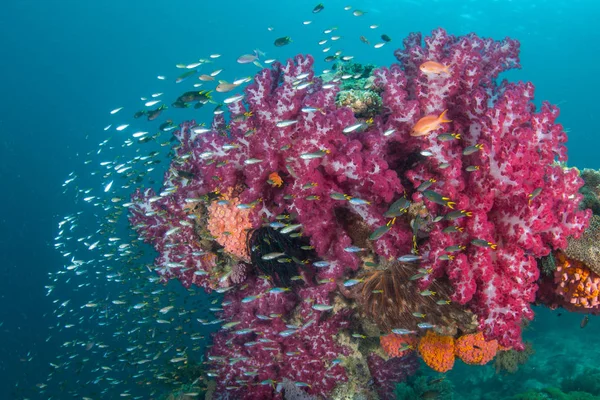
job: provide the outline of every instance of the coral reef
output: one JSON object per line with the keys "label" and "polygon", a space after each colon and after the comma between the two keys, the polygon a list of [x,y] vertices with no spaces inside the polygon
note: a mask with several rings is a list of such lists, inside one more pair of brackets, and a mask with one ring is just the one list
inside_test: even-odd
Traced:
{"label": "coral reef", "polygon": [[[350,379],[341,359],[352,354],[357,366],[367,364],[383,398],[394,392],[391,383],[404,380],[417,369],[417,352],[387,359],[369,346],[379,338],[358,332],[360,312],[367,314],[388,334],[392,329],[415,331],[420,340],[417,348],[425,363],[437,371],[449,371],[455,362],[455,336],[481,332],[463,340],[462,356],[471,363],[487,362],[490,355],[475,347],[494,344],[523,350],[521,331],[524,321],[532,319],[540,272],[536,259],[567,246],[567,237],[579,238],[587,225],[591,210],[580,210],[582,180],[576,171],[556,163],[566,161],[566,133],[556,121],[559,109],[545,102],[536,110],[532,83],[496,83],[497,74],[519,66],[517,41],[482,39],[473,34],[455,38],[439,28],[423,40],[420,34],[411,34],[395,53],[398,64],[354,75],[369,82],[353,89],[349,107],[339,105],[341,76],[326,84],[312,71],[313,57],[299,55],[283,63],[276,61],[258,73],[243,94],[226,99],[230,120],[218,113],[209,128],[189,120],[173,133],[179,142],[159,196],[151,189],[139,190],[132,196],[129,219],[139,236],[158,250],[154,268],[162,280],[179,279],[184,286],[196,285],[225,294],[216,322],[222,324],[208,353],[209,376],[216,379],[214,398],[262,399],[283,397],[275,386],[287,378],[307,394],[327,398]],[[353,341],[365,341],[356,349],[342,339],[348,330]],[[356,103],[366,94],[378,107]],[[559,283],[546,278],[551,294]],[[426,68],[427,64],[438,63],[442,68]],[[254,274],[239,263],[250,263]]]}

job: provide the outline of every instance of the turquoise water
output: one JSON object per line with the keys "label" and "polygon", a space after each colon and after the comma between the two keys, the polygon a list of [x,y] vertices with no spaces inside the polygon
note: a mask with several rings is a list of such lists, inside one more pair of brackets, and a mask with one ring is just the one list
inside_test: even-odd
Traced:
{"label": "turquoise water", "polygon": [[[121,315],[117,325],[101,326],[109,310],[87,313],[80,307],[92,299],[116,298],[120,294],[148,302],[132,290],[146,290],[147,278],[140,270],[140,281],[129,279],[124,283],[107,282],[106,273],[96,275],[91,263],[86,276],[59,284],[48,297],[46,288],[69,259],[53,249],[58,223],[67,215],[83,210],[78,236],[94,235],[102,214],[74,195],[72,186],[64,195],[62,184],[73,170],[78,174],[77,188],[95,187],[99,193],[102,180],[91,174],[97,168],[84,164],[86,160],[102,161],[102,154],[95,154],[99,144],[109,136],[102,128],[113,122],[108,112],[118,107],[125,107],[121,123],[130,123],[132,110],[139,109],[139,97],[162,91],[169,100],[179,95],[182,89],[171,82],[178,72],[173,66],[216,53],[223,54],[217,63],[229,78],[256,74],[256,66],[236,64],[236,58],[257,48],[267,53],[266,58],[284,59],[298,53],[317,54],[316,70],[327,68],[318,43],[324,29],[337,26],[343,51],[354,54],[356,62],[387,65],[395,61],[392,52],[409,32],[419,31],[425,34],[440,26],[455,35],[474,32],[483,37],[518,39],[521,43],[521,69],[503,74],[507,79],[534,81],[537,101],[544,99],[561,106],[560,122],[569,130],[569,165],[600,169],[594,147],[599,142],[595,120],[600,84],[595,69],[599,63],[597,19],[600,9],[595,1],[430,1],[324,2],[325,10],[317,15],[310,12],[316,4],[299,1],[266,2],[130,1],[9,1],[0,11],[0,43],[3,55],[0,64],[0,112],[2,198],[0,269],[0,343],[0,398],[115,398],[126,390],[145,399],[153,392],[158,395],[172,388],[156,377],[158,368],[171,369],[168,360],[160,366],[131,366],[126,335],[113,335],[118,330],[130,331],[141,324],[132,313]],[[525,335],[534,342],[536,353],[521,374],[500,380],[491,373],[493,367],[459,367],[450,374],[458,392],[469,398],[482,398],[486,394],[552,384],[554,379],[596,365],[599,351],[593,347],[600,332],[598,321],[593,317],[585,329],[578,327],[582,316],[537,309],[537,316]],[[189,334],[209,335],[210,327],[190,326],[187,315],[180,315],[168,329],[157,325],[155,338],[136,338],[145,341],[174,341],[174,346],[197,348],[193,357],[199,362],[207,340],[189,341]],[[200,293],[192,296],[173,281],[161,293],[151,296],[187,309],[204,309],[210,300]],[[190,118],[209,121],[210,109],[194,110],[168,110],[175,122]],[[392,42],[378,50],[358,41],[358,35],[369,36],[374,43],[381,32],[391,36]],[[104,379],[90,389],[90,383],[107,374],[102,366],[112,368],[117,384]],[[292,36],[292,44],[276,49],[272,41],[279,36]],[[342,9],[347,3],[368,13],[357,18]],[[109,344],[108,348],[85,350],[88,342]],[[152,253],[147,251],[137,265],[152,262]],[[165,164],[157,166],[153,176],[159,181]],[[184,339],[174,328],[180,323],[188,335]],[[81,322],[76,331],[63,326],[74,321]],[[134,155],[134,148],[123,148],[124,158]],[[117,263],[103,262],[101,268],[118,268]],[[156,80],[156,75],[168,75],[170,82]],[[72,306],[59,307],[60,303],[69,300]],[[378,24],[377,35],[368,25]],[[90,259],[84,252],[75,258]]]}

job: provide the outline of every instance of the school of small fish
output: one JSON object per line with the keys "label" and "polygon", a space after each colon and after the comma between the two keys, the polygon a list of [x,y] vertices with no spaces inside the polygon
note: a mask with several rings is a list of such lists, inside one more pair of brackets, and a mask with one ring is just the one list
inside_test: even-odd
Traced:
{"label": "school of small fish", "polygon": [[[127,213],[129,195],[137,188],[151,186],[159,182],[177,143],[169,133],[177,127],[177,109],[201,109],[212,105],[214,115],[223,113],[223,105],[244,101],[243,89],[258,69],[275,61],[259,49],[232,56],[223,48],[221,53],[216,53],[175,65],[180,72],[172,75],[157,75],[159,89],[140,97],[139,109],[132,110],[127,106],[119,106],[106,113],[111,121],[102,131],[96,147],[87,153],[81,169],[70,173],[62,185],[64,194],[71,195],[79,209],[60,219],[54,246],[64,260],[64,265],[49,277],[50,282],[45,287],[48,297],[55,305],[52,333],[46,340],[61,349],[50,364],[47,380],[36,385],[38,391],[49,398],[69,397],[89,399],[129,397],[143,399],[159,395],[164,388],[187,387],[186,398],[200,397],[208,382],[199,376],[193,382],[182,380],[186,371],[203,366],[208,333],[215,329],[233,330],[237,335],[248,334],[246,330],[234,331],[238,321],[222,321],[213,315],[224,306],[217,291],[209,295],[195,288],[185,289],[175,283],[164,284],[154,272],[153,255],[128,226]],[[392,39],[386,34],[372,35],[379,25],[367,23],[362,36],[341,27],[326,27],[312,54],[327,53],[324,62],[348,62],[355,57],[341,50],[354,42],[380,49]],[[401,198],[388,210],[389,223],[373,232],[370,239],[376,240],[390,231],[396,217],[405,213],[411,202]],[[414,126],[413,135],[427,135],[449,120],[443,114],[424,117]],[[347,202],[356,207],[369,207],[368,201],[342,193],[332,193],[330,198]],[[318,14],[329,11],[330,5],[319,4],[306,12],[315,20],[303,20],[304,25],[313,27],[317,24]],[[421,70],[428,74],[450,74],[450,68],[432,61],[422,65]],[[248,68],[246,77],[229,76],[223,63],[229,61]],[[294,41],[289,35],[273,33],[273,47],[293,46]],[[424,187],[423,194],[432,201],[449,206],[452,201]],[[323,149],[297,155],[305,161],[327,157],[328,150]],[[354,18],[368,20],[370,12],[347,6],[343,9]],[[275,226],[283,234],[294,234],[303,227],[299,224],[280,224]],[[344,133],[360,132],[368,128],[368,123],[360,122],[343,129]],[[333,88],[345,77],[327,68],[322,72],[338,74],[322,88]],[[418,264],[422,258],[414,253],[399,257],[400,262]],[[314,303],[311,308],[319,312],[333,312],[333,305]],[[169,105],[165,93],[184,87],[180,95]],[[298,120],[281,120],[276,125],[280,129],[292,128]],[[361,284],[362,278],[350,278],[341,283],[348,288]],[[286,257],[285,253],[264,254],[263,260],[275,260]],[[298,89],[312,84],[307,76],[298,76]],[[316,268],[327,268],[331,265],[326,259],[312,262]],[[343,249],[350,253],[360,253],[367,249],[351,245]],[[494,248],[495,244],[482,239],[473,245]],[[300,328],[291,328],[280,333],[284,337],[296,334]],[[200,124],[193,132],[200,135],[211,130]],[[169,196],[177,189],[167,187],[157,197]],[[181,227],[169,227],[165,236],[175,235]],[[264,161],[260,159],[247,159],[243,163],[250,166]],[[273,287],[269,293],[276,294],[290,289]],[[399,326],[394,332],[404,334],[413,333]],[[241,302],[255,302],[260,296],[250,296]],[[313,113],[321,111],[307,106],[302,112]],[[421,296],[435,296],[434,292],[423,290]],[[430,329],[430,324],[421,322],[419,328]],[[365,335],[353,333],[355,339],[364,339]],[[67,341],[57,342],[59,337],[70,337]],[[52,397],[58,387],[63,394]],[[174,263],[170,268],[181,268],[182,264]],[[394,135],[394,130],[384,132],[385,136]],[[475,146],[467,154],[481,150]],[[461,251],[452,247],[448,252]],[[129,122],[126,113],[134,117]],[[254,206],[240,204],[239,208]],[[203,154],[208,159],[213,154]],[[533,192],[532,199],[540,193]],[[148,121],[136,121],[142,117]]]}

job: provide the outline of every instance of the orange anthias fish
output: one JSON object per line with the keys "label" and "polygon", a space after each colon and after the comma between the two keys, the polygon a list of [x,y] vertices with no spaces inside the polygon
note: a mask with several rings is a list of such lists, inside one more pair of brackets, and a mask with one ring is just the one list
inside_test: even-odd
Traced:
{"label": "orange anthias fish", "polygon": [[411,132],[411,136],[426,136],[440,127],[442,123],[447,123],[452,121],[446,118],[447,110],[444,110],[439,116],[435,115],[429,115],[421,118],[414,126]]}
{"label": "orange anthias fish", "polygon": [[435,74],[437,75],[443,73],[449,74],[450,73],[449,68],[449,66],[433,61],[427,61],[423,63],[422,63],[419,68],[423,73],[428,74]]}
{"label": "orange anthias fish", "polygon": [[273,187],[281,187],[283,183],[283,181],[282,179],[277,172],[274,172],[269,175],[269,184],[270,182]]}

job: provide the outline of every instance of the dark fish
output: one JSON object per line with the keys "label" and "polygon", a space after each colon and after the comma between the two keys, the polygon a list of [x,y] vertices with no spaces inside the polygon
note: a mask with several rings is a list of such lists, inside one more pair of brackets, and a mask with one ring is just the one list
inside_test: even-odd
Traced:
{"label": "dark fish", "polygon": [[423,182],[417,187],[417,191],[424,191],[428,189],[432,186],[432,184],[436,182],[437,181],[433,178]]}
{"label": "dark fish", "polygon": [[178,97],[176,101],[180,101],[185,103],[189,102],[200,101],[209,102],[207,101],[211,99],[211,91],[207,91],[204,90],[200,91],[189,91],[184,93]]}
{"label": "dark fish", "polygon": [[274,41],[274,45],[277,47],[281,47],[286,45],[292,42],[291,38],[288,36],[284,37],[282,37],[277,39]]}
{"label": "dark fish", "polygon": [[164,104],[154,110],[148,111],[147,116],[148,121],[152,121],[156,119],[161,114],[163,110],[167,108]]}
{"label": "dark fish", "polygon": [[585,315],[580,324],[580,328],[582,328],[582,329],[586,327],[589,321],[589,316],[587,315]]}
{"label": "dark fish", "polygon": [[140,111],[139,111],[134,114],[134,118],[137,119],[141,117],[146,114],[146,111],[142,110]]}
{"label": "dark fish", "polygon": [[337,56],[329,56],[325,58],[326,63],[327,62],[331,62],[335,60],[336,58],[337,60]]}
{"label": "dark fish", "polygon": [[424,190],[423,193],[424,197],[433,202],[440,205],[445,206],[446,206],[452,209],[456,203],[451,200],[450,198],[443,196],[440,194],[434,191],[428,190]]}
{"label": "dark fish", "polygon": [[447,227],[442,230],[443,233],[448,233],[461,232],[465,229],[464,228],[452,225]]}
{"label": "dark fish", "polygon": [[176,170],[176,174],[180,177],[191,180],[192,179],[196,176],[192,173],[187,171],[181,170]]}
{"label": "dark fish", "polygon": [[370,235],[369,240],[376,240],[380,238],[390,230],[392,226],[389,224],[390,225],[385,225],[378,228]]}
{"label": "dark fish", "polygon": [[384,34],[383,35],[382,33],[381,38],[384,42],[390,42],[391,40],[391,39],[388,35]]}
{"label": "dark fish", "polygon": [[456,133],[446,133],[438,135],[437,139],[443,142],[455,140],[459,140],[461,135]]}
{"label": "dark fish", "polygon": [[316,6],[315,6],[312,12],[314,13],[318,13],[324,9],[324,5],[321,3],[320,3]]}
{"label": "dark fish", "polygon": [[455,210],[445,215],[445,219],[448,220],[452,221],[463,217],[470,217],[472,216],[472,212],[465,210]]}
{"label": "dark fish", "polygon": [[479,247],[490,248],[494,250],[497,248],[497,244],[494,243],[486,240],[480,239],[474,239],[471,241],[471,245],[472,244]]}
{"label": "dark fish", "polygon": [[534,190],[531,194],[528,195],[529,201],[529,205],[531,205],[532,200],[538,196],[542,191],[543,189],[540,187],[539,187],[535,189]]}
{"label": "dark fish", "polygon": [[361,42],[362,42],[368,45],[370,44],[369,40],[364,36],[360,36],[360,38]]}
{"label": "dark fish", "polygon": [[469,155],[476,153],[484,147],[483,144],[477,144],[475,145],[469,146],[464,149],[462,154],[466,156]]}
{"label": "dark fish", "polygon": [[410,205],[410,202],[404,197],[402,197],[391,205],[387,212],[383,215],[387,218],[392,218],[397,217],[405,213]]}
{"label": "dark fish", "polygon": [[429,385],[434,385],[434,384],[442,382],[445,378],[443,375],[442,377],[431,380],[428,384]]}
{"label": "dark fish", "polygon": [[423,218],[418,215],[415,218],[410,221],[410,226],[412,229],[413,235],[417,235],[418,232],[425,221]]}
{"label": "dark fish", "polygon": [[177,108],[188,108],[189,106],[189,104],[187,104],[184,102],[180,100],[178,100],[173,103],[172,102],[172,107]]}
{"label": "dark fish", "polygon": [[163,132],[167,130],[169,127],[173,126],[173,121],[170,119],[167,120],[167,121],[163,123],[159,126],[159,130],[163,131]]}

